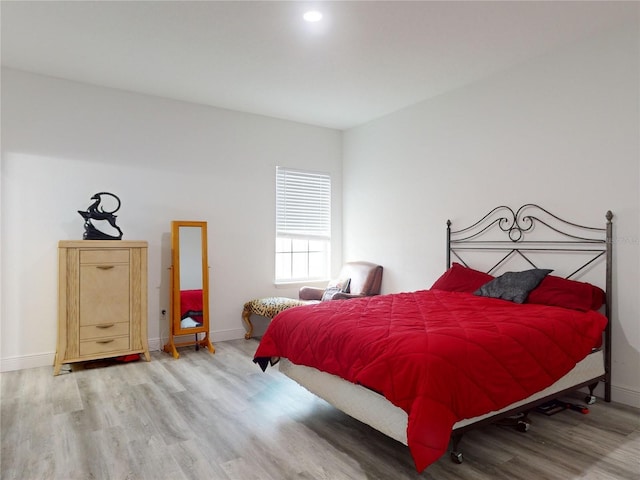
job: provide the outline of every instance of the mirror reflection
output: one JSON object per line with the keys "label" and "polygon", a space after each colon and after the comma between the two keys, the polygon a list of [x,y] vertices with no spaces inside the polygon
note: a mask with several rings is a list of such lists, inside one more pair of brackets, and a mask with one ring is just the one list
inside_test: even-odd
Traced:
{"label": "mirror reflection", "polygon": [[181,226],[179,230],[180,260],[179,261],[180,279],[179,283],[180,287],[180,311],[181,329],[202,327],[203,322],[203,299],[202,288],[203,284],[202,263],[202,256],[201,227],[191,226]]}
{"label": "mirror reflection", "polygon": [[[209,306],[207,240],[207,223],[195,221],[173,221],[171,235],[172,259],[170,287],[171,291],[171,324],[169,341],[163,349],[179,359],[178,347],[194,344],[197,350],[200,346],[205,347],[212,353],[215,351],[209,337]],[[194,339],[177,341],[175,337],[187,336]]]}

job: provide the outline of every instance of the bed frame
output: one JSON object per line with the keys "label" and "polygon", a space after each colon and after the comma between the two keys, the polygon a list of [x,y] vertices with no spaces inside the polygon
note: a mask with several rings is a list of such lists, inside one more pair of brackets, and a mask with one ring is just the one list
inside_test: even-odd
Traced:
{"label": "bed frame", "polygon": [[[612,212],[607,211],[605,228],[590,227],[567,221],[534,204],[526,204],[515,210],[506,206],[496,207],[470,226],[453,231],[451,221],[447,220],[447,243],[446,266],[451,267],[452,258],[468,267],[470,258],[484,257],[484,267],[480,268],[473,261],[473,267],[494,274],[500,274],[515,263],[522,262],[529,268],[549,268],[549,263],[537,265],[543,257],[571,257],[572,265],[568,274],[562,274],[566,266],[554,271],[554,275],[577,279],[605,261],[605,315],[611,320],[612,303]],[[310,391],[351,416],[397,440],[406,444],[407,414],[380,395],[335,376],[308,367],[296,365],[285,359],[280,359],[279,370]],[[513,418],[525,418],[529,411],[549,400],[585,387],[590,389],[585,401],[590,404],[595,402],[594,390],[600,382],[604,382],[604,399],[611,402],[611,321],[608,321],[601,349],[592,353],[567,375],[546,389],[501,410],[455,424],[451,436],[451,459],[457,463],[462,463],[462,455],[457,446],[466,431],[490,423],[494,423]],[[515,425],[521,431],[528,430],[528,422],[516,420]]]}
{"label": "bed frame", "polygon": [[488,273],[500,272],[515,258],[520,258],[533,268],[544,268],[535,261],[536,255],[544,253],[566,255],[580,255],[581,260],[564,278],[573,279],[595,266],[598,261],[605,260],[605,315],[609,320],[604,332],[603,347],[604,373],[548,395],[463,427],[454,429],[452,436],[452,459],[458,463],[462,461],[462,455],[457,448],[463,434],[469,429],[523,412],[527,412],[550,399],[587,386],[590,392],[585,401],[590,404],[595,402],[594,390],[600,382],[604,382],[604,397],[606,402],[611,402],[611,357],[612,265],[612,212],[607,210],[605,227],[591,227],[567,221],[553,214],[536,204],[526,204],[515,210],[507,206],[499,206],[493,209],[474,224],[459,230],[451,230],[452,222],[447,220],[447,268],[451,267],[452,255],[462,264],[469,266],[463,258],[471,254],[492,253],[498,256],[497,262],[484,270]]}

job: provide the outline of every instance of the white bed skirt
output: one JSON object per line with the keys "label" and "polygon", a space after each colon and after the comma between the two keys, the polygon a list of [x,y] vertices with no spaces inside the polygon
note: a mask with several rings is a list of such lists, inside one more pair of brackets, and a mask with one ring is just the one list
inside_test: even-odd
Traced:
{"label": "white bed skirt", "polygon": [[[406,431],[408,418],[407,414],[380,395],[364,387],[354,384],[336,376],[323,372],[311,367],[296,365],[283,357],[278,364],[281,372],[295,381],[308,390],[347,414],[406,445],[407,441]],[[598,351],[589,355],[575,366],[569,373],[547,388],[529,397],[497,411],[489,412],[484,415],[460,421],[454,425],[454,429],[467,426],[499,413],[508,411],[536,400],[547,397],[605,374],[603,352]]]}

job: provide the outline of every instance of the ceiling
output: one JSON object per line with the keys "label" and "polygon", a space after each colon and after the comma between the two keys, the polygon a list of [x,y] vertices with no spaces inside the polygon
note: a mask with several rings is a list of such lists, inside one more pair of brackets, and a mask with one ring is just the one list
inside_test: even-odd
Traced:
{"label": "ceiling", "polygon": [[[77,81],[339,129],[347,129],[491,75],[573,41],[622,25],[638,14],[635,2],[600,2],[368,1],[312,2],[303,1],[100,1],[1,1],[1,58],[3,66]],[[302,14],[313,7],[323,13],[323,20],[313,24],[302,21]]]}

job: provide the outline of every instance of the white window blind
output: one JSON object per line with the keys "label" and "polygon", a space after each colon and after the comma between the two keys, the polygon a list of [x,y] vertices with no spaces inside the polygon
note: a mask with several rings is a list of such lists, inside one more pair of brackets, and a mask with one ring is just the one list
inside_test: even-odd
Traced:
{"label": "white window blind", "polygon": [[277,167],[276,174],[276,230],[278,236],[298,237],[330,240],[331,232],[331,180],[329,174],[300,171],[281,167]]}

